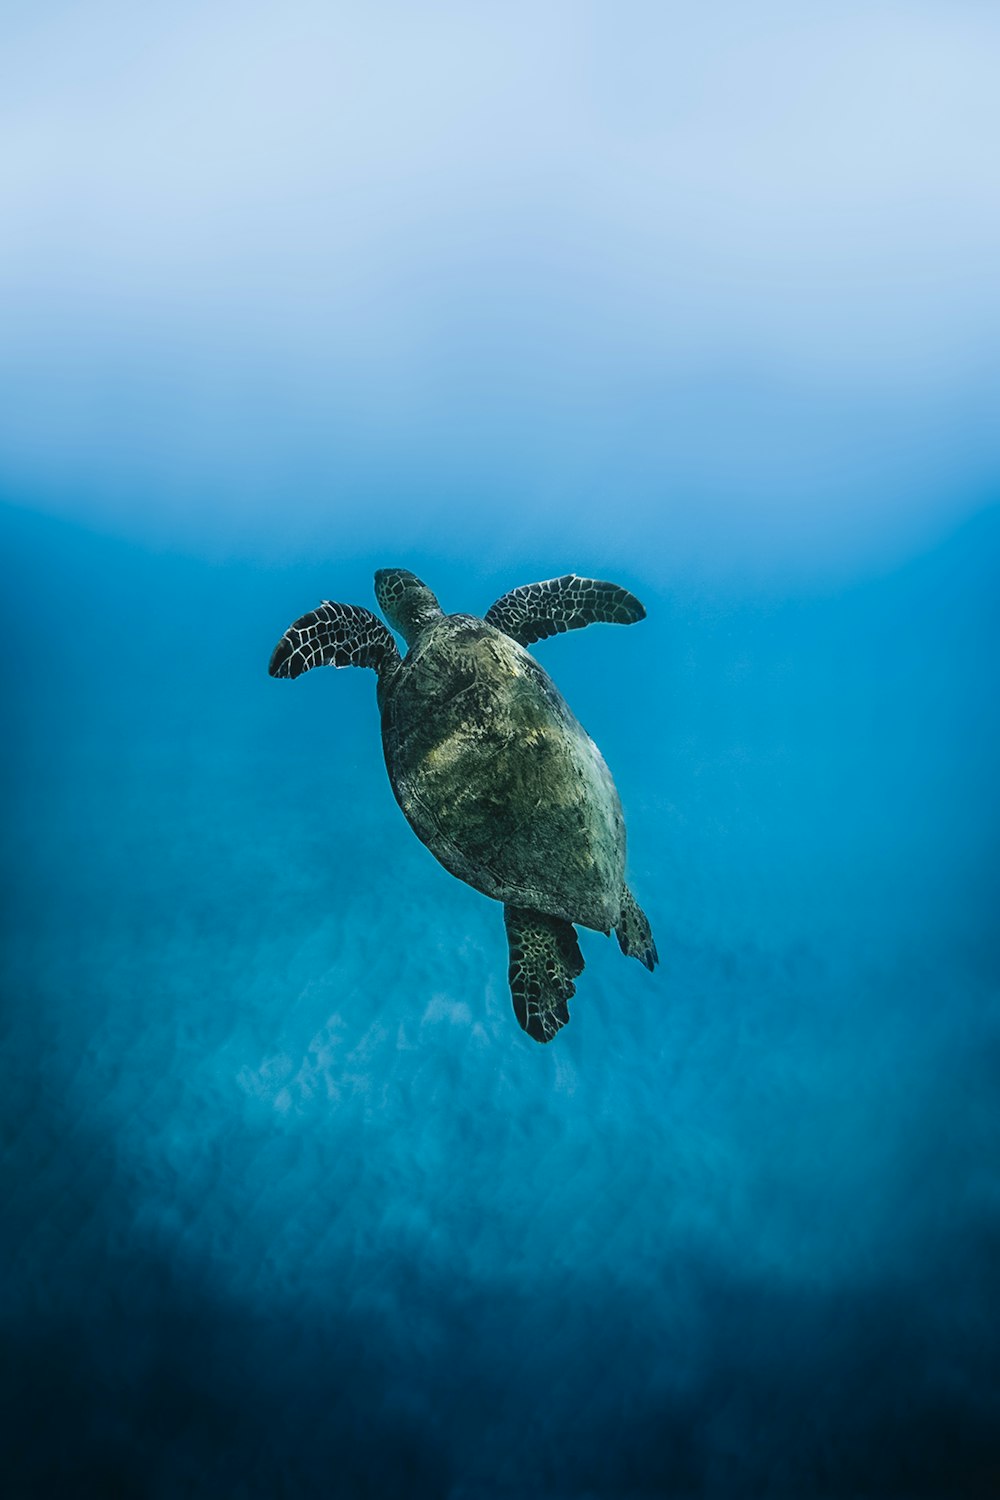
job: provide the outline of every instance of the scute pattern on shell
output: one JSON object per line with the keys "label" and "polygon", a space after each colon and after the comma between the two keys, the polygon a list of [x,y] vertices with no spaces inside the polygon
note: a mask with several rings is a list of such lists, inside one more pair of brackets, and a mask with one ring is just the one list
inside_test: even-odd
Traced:
{"label": "scute pattern on shell", "polygon": [[625,624],[635,623],[645,618],[645,609],[639,600],[627,590],[613,583],[570,575],[520,587],[501,597],[486,611],[485,620],[524,646],[548,637],[599,622]]}
{"label": "scute pattern on shell", "polygon": [[382,698],[383,749],[394,793],[413,830],[450,872],[493,898],[606,932],[618,922],[625,860],[625,832],[620,800],[603,757],[540,664],[504,633],[474,617],[449,616],[428,628],[391,677]]}
{"label": "scute pattern on shell", "polygon": [[387,627],[370,611],[361,607],[324,600],[318,607],[299,618],[290,626],[274,649],[269,666],[269,675],[279,678],[295,678],[317,665],[370,667],[380,672],[399,661],[398,649]]}

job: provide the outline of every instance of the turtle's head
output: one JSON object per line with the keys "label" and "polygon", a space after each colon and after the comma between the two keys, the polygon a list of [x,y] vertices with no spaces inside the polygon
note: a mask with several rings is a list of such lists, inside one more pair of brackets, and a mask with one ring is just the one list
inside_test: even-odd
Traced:
{"label": "turtle's head", "polygon": [[402,635],[409,647],[428,623],[442,616],[440,605],[431,590],[415,575],[406,569],[379,569],[375,574],[375,594],[380,609],[392,627]]}

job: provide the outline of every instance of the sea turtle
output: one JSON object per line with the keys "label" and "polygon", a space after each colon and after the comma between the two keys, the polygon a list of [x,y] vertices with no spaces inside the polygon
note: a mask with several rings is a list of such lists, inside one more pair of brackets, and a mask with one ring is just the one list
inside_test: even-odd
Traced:
{"label": "sea turtle", "polygon": [[290,625],[271,656],[270,675],[295,678],[316,665],[372,667],[376,672],[385,762],[395,797],[415,833],[449,872],[503,904],[510,953],[509,980],[517,1021],[534,1040],[547,1043],[569,1019],[567,1002],[584,967],[573,923],[616,935],[622,951],[652,970],[658,959],[649,923],[624,879],[626,836],[620,799],[605,761],[549,677],[525,647],[540,639],[594,622],[635,623],[646,615],[640,601],[618,585],[569,575],[515,589],[495,602],[483,617],[444,613],[432,591],[410,571],[384,568],[375,574],[375,597],[384,616],[410,648],[402,658],[387,626],[366,608],[326,601]]}

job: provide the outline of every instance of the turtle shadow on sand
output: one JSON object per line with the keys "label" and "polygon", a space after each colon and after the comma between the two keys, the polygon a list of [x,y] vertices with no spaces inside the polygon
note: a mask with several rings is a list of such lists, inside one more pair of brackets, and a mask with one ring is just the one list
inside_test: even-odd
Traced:
{"label": "turtle shadow on sand", "polygon": [[381,611],[409,648],[402,657],[387,626],[365,608],[326,601],[290,625],[271,656],[270,675],[295,678],[316,665],[372,667],[376,672],[385,762],[395,797],[414,832],[449,872],[503,905],[510,953],[509,980],[517,1021],[534,1040],[547,1043],[569,1019],[568,1003],[584,965],[573,923],[616,936],[622,951],[652,970],[658,959],[649,923],[625,881],[626,832],[620,800],[607,764],[545,671],[524,648],[539,639],[597,622],[629,624],[645,618],[642,603],[620,586],[570,575],[517,588],[494,603],[482,619],[466,614],[445,615],[430,589],[406,569],[382,569],[375,574],[375,594]]}

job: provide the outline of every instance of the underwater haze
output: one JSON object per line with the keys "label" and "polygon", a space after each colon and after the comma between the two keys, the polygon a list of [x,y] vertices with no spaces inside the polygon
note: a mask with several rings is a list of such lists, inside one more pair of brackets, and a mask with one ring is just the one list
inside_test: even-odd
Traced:
{"label": "underwater haze", "polygon": [[[4,879],[0,1067],[4,1494],[21,1497],[417,1497],[564,1500],[951,1500],[1000,1487],[1000,793],[1000,269],[998,17],[980,4],[461,6],[65,5],[50,2],[3,12],[0,189],[0,536],[4,583]],[[268,678],[268,656],[287,624],[326,597],[374,609],[373,571],[395,565],[424,577],[447,611],[480,615],[509,588],[571,571],[624,584],[646,604],[637,626],[596,625],[531,647],[606,756],[625,806],[629,881],[650,918],[662,963],[652,976],[588,930],[568,1028],[540,1047],[516,1025],[501,907],[447,875],[404,823],[384,772],[372,672],[317,670],[292,683]]]}

